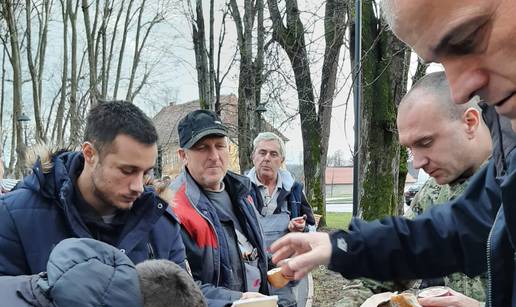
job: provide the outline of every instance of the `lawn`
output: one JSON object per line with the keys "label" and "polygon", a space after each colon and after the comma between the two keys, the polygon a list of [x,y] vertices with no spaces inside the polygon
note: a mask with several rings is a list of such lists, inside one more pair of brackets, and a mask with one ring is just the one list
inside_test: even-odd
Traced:
{"label": "lawn", "polygon": [[327,223],[326,227],[328,228],[337,229],[347,229],[348,226],[351,220],[352,214],[347,212],[327,212]]}

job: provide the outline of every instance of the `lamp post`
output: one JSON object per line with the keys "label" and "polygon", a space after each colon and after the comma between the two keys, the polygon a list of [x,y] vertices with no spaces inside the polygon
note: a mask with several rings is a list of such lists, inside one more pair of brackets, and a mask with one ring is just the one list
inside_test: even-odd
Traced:
{"label": "lamp post", "polygon": [[24,143],[26,147],[27,145],[27,129],[28,123],[30,120],[30,118],[24,113],[23,113],[19,116],[18,116],[17,120],[22,126],[22,128],[24,132]]}
{"label": "lamp post", "polygon": [[267,110],[265,106],[265,103],[259,103],[255,111],[258,115],[258,133],[260,133],[262,129],[262,116]]}

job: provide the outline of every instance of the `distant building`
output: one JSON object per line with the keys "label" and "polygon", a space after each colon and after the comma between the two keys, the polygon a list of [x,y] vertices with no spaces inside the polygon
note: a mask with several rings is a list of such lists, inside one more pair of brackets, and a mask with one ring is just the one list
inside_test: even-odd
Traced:
{"label": "distant building", "polygon": [[[326,192],[326,196],[327,202],[344,203],[349,203],[352,201],[353,187],[353,167],[327,167],[325,174]],[[407,174],[405,185],[409,185],[415,182],[416,180],[411,174]]]}
{"label": "distant building", "polygon": [[[153,121],[158,133],[158,144],[161,156],[162,171],[162,175],[176,176],[181,170],[182,165],[177,154],[177,150],[179,146],[177,131],[177,126],[180,119],[190,112],[200,108],[199,100],[195,100],[180,104],[172,104],[162,109],[154,116]],[[221,120],[229,129],[229,137],[231,145],[230,153],[231,157],[230,165],[230,169],[239,173],[238,144],[238,113],[237,104],[238,100],[236,95],[231,94],[220,97],[221,109]],[[264,123],[264,131],[272,131],[281,136],[285,141],[289,140],[266,121]]]}

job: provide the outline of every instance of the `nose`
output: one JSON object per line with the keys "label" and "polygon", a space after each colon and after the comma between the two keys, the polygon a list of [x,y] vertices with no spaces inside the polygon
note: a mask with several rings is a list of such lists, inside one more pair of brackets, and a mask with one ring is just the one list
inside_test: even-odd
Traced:
{"label": "nose", "polygon": [[413,166],[415,169],[419,169],[422,168],[427,165],[429,161],[427,157],[424,155],[420,153],[413,150],[412,152],[413,156]]}
{"label": "nose", "polygon": [[207,157],[211,160],[214,160],[215,161],[219,159],[219,155],[218,150],[214,147],[210,147],[209,152],[209,156]]}
{"label": "nose", "polygon": [[447,61],[442,61],[450,87],[453,101],[457,104],[461,104],[467,102],[476,95],[483,97],[489,82],[489,77],[487,73],[479,67],[475,67],[473,61],[461,61],[461,58],[446,60]]}
{"label": "nose", "polygon": [[143,185],[144,187],[143,181],[144,183],[144,175],[142,174],[136,174],[132,179],[130,183],[130,189],[132,192],[136,192],[139,194],[143,193],[144,188]]}

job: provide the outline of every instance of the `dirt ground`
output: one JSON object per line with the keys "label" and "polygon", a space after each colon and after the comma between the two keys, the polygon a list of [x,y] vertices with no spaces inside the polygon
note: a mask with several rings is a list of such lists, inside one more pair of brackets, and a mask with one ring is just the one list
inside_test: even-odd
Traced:
{"label": "dirt ground", "polygon": [[[342,298],[341,291],[348,281],[339,274],[329,270],[324,266],[320,266],[319,268],[315,269],[312,273],[314,284],[314,294],[313,307],[326,307],[333,306]],[[330,232],[332,229],[317,229],[320,231]]]}

